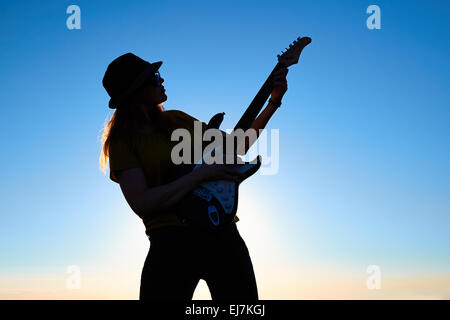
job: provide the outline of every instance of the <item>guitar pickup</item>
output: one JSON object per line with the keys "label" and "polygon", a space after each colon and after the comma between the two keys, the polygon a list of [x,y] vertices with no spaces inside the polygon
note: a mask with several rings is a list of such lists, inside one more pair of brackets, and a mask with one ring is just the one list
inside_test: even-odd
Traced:
{"label": "guitar pickup", "polygon": [[193,192],[193,194],[209,202],[212,198],[212,193],[208,190],[207,189],[202,187],[197,187]]}

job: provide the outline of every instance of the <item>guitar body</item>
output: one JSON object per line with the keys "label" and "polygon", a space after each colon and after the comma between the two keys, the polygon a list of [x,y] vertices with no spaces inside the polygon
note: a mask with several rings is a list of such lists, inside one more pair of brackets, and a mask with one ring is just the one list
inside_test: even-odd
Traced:
{"label": "guitar body", "polygon": [[[238,194],[239,184],[233,181],[220,180],[218,181],[206,182],[202,184],[182,199],[178,205],[178,215],[182,222],[203,229],[218,229],[233,222],[236,215],[238,204]],[[242,164],[237,164],[240,172],[246,175],[245,179],[254,174],[261,167],[261,158],[259,155],[256,161],[246,162]],[[198,169],[197,166],[194,170]]]}
{"label": "guitar body", "polygon": [[[235,182],[222,180],[218,181],[205,182],[191,192],[181,200],[177,206],[177,214],[181,221],[194,227],[204,229],[217,230],[233,222],[236,215],[238,204],[238,192],[239,184]],[[261,110],[265,102],[268,98],[271,92],[272,86],[272,74],[280,68],[287,67],[297,63],[303,48],[312,41],[309,37],[299,37],[280,55],[277,56],[279,61],[233,130],[242,129],[245,133],[249,128]],[[239,166],[239,170],[245,174],[245,179],[253,175],[261,166],[261,158],[259,155],[255,160],[231,165],[235,166]],[[208,124],[207,129],[218,129],[223,119],[224,113],[219,113],[212,117]],[[189,172],[198,169],[204,161],[203,157],[198,165],[188,167]],[[232,153],[227,150],[235,160],[236,150],[232,150]]]}

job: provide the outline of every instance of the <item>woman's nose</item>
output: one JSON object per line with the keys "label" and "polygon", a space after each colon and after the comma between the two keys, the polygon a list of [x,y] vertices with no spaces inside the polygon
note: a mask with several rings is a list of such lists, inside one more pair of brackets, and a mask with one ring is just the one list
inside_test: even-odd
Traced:
{"label": "woman's nose", "polygon": [[161,77],[160,80],[161,84],[165,81],[164,78]]}

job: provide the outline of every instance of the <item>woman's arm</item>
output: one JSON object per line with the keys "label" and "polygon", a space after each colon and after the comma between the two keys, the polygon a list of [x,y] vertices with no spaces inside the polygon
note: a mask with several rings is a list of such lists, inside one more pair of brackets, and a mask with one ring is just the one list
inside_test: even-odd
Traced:
{"label": "woman's arm", "polygon": [[148,188],[143,170],[140,168],[127,169],[116,173],[119,181],[122,192],[132,210],[142,219],[146,220],[151,216],[158,212],[176,205],[187,193],[204,181],[217,180],[229,180],[239,182],[246,176],[239,172],[237,167],[221,165],[204,165],[203,167],[191,172],[168,184],[156,187]]}
{"label": "woman's arm", "polygon": [[[256,140],[259,136],[260,132],[260,130],[264,129],[270,119],[273,115],[277,109],[278,108],[274,106],[271,104],[269,102],[265,108],[254,121],[248,130],[255,130],[256,138],[251,140],[247,137],[239,143],[241,144],[245,142],[245,146],[244,151],[241,155],[245,155]],[[239,147],[237,150],[241,150]]]}
{"label": "woman's arm", "polygon": [[[245,155],[256,140],[259,136],[260,130],[264,129],[270,119],[278,108],[269,102],[265,108],[258,116],[253,122],[248,130],[255,130],[256,137],[250,141],[247,137],[244,140],[240,141],[240,145],[245,142],[245,146],[244,151],[241,155]],[[282,98],[287,90],[287,81],[286,77],[288,72],[288,68],[282,68],[273,73],[273,88],[271,94],[271,99],[277,103],[281,103]],[[241,150],[239,147],[237,150]]]}

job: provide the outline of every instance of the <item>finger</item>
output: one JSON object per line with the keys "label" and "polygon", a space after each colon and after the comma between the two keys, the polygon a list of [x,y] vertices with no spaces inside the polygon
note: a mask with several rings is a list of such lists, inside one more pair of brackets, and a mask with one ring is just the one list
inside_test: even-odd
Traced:
{"label": "finger", "polygon": [[280,73],[285,76],[286,75],[287,75],[289,70],[286,68],[284,68],[280,70]]}
{"label": "finger", "polygon": [[287,83],[287,79],[285,77],[281,77],[283,78],[274,79],[273,83],[278,83],[282,82],[283,83]]}
{"label": "finger", "polygon": [[287,83],[285,82],[274,82],[273,85],[273,87],[280,87],[287,86]]}
{"label": "finger", "polygon": [[274,76],[273,81],[284,80],[286,80],[286,75],[277,75],[279,76]]}
{"label": "finger", "polygon": [[285,77],[288,73],[288,69],[284,69],[286,70],[280,70],[276,71],[273,75],[274,78],[279,77]]}
{"label": "finger", "polygon": [[285,76],[277,76],[279,77],[274,77],[273,80],[274,82],[279,81],[283,81],[287,80]]}
{"label": "finger", "polygon": [[287,82],[287,79],[285,78],[279,78],[277,79],[273,79],[273,83],[278,82]]}

